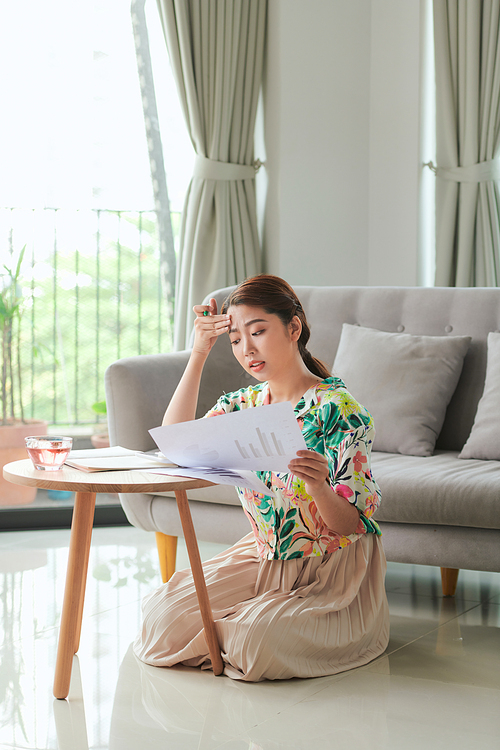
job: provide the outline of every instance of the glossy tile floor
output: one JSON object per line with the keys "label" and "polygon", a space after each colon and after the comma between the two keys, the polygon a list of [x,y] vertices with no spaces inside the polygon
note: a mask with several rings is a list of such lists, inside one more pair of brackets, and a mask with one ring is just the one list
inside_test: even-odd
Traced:
{"label": "glossy tile floor", "polygon": [[[389,563],[387,585],[391,614],[391,640],[386,654],[365,667],[333,677],[247,684],[188,668],[158,669],[137,662],[129,647],[139,627],[141,597],[160,582],[153,535],[128,527],[94,529],[81,646],[74,663],[69,701],[56,701],[51,693],[69,539],[68,530],[0,533],[1,616],[2,620],[0,663],[0,749],[84,750],[88,748],[118,750],[211,750],[219,747],[228,750],[328,750],[349,745],[359,750],[384,748],[391,749],[500,749],[500,575],[461,570],[456,598],[442,599],[438,569]],[[223,548],[206,543],[200,547],[204,559]],[[181,545],[178,564],[187,565],[185,549]]]}

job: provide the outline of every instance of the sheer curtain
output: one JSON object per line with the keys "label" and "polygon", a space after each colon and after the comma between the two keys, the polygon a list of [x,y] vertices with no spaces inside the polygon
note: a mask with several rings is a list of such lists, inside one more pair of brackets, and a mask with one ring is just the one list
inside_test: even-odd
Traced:
{"label": "sheer curtain", "polygon": [[437,165],[436,206],[436,286],[498,286],[500,282],[500,161],[500,0],[434,0],[434,24],[436,76]]}
{"label": "sheer curtain", "polygon": [[157,0],[164,32],[186,121],[197,156],[192,180],[187,193],[182,219],[179,256],[177,262],[174,349],[181,349],[188,345],[193,318],[192,308],[212,290],[238,282],[260,271],[260,250],[257,230],[253,139],[258,99],[262,75],[267,0]]}

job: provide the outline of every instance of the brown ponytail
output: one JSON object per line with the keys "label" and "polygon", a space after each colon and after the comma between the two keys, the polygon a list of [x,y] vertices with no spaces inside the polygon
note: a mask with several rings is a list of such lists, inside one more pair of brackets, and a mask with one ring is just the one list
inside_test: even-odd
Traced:
{"label": "brown ponytail", "polygon": [[329,377],[330,373],[326,365],[309,352],[306,345],[310,337],[310,329],[304,311],[298,298],[291,286],[281,278],[273,275],[262,274],[245,280],[231,293],[223,303],[220,314],[225,314],[230,306],[235,306],[243,304],[262,308],[269,314],[276,314],[285,326],[289,325],[295,315],[300,319],[302,325],[302,329],[298,344],[299,352],[307,368],[315,375],[323,379]]}

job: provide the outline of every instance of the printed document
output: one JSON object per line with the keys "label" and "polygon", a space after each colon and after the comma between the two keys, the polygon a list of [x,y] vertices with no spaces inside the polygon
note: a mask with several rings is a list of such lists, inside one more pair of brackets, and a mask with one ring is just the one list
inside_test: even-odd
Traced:
{"label": "printed document", "polygon": [[290,460],[296,457],[296,451],[307,448],[290,401],[257,408],[250,408],[218,416],[154,428],[149,431],[163,455],[182,468],[170,469],[160,468],[150,469],[156,473],[178,475],[203,478],[219,483],[225,483],[249,488],[268,495],[273,494],[252,472],[259,471],[287,472]]}

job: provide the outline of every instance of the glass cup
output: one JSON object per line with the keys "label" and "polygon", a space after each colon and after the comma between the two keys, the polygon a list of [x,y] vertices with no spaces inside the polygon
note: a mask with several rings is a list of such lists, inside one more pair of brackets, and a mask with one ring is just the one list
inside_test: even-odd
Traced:
{"label": "glass cup", "polygon": [[73,438],[69,437],[53,436],[41,435],[43,436],[30,436],[25,438],[26,447],[28,454],[32,461],[36,469],[46,471],[56,471],[61,469],[72,447]]}

